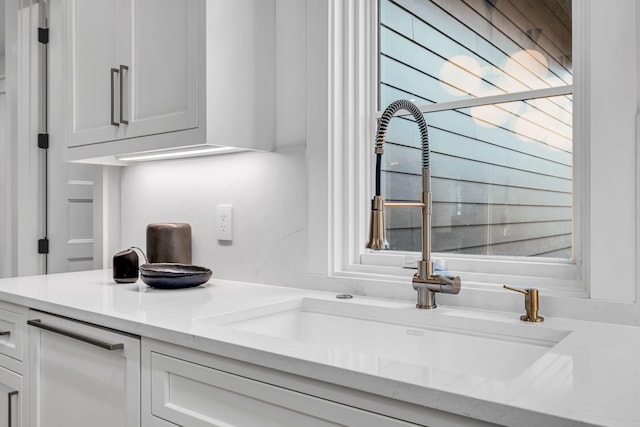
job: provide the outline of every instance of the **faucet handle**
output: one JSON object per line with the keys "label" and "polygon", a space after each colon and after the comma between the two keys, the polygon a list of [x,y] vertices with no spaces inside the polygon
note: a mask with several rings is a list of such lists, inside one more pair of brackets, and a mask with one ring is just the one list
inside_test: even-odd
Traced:
{"label": "faucet handle", "polygon": [[538,289],[532,288],[523,289],[511,287],[507,285],[503,285],[503,288],[524,294],[525,296],[525,306],[526,314],[521,316],[520,319],[527,322],[540,322],[544,321],[544,317],[538,315],[539,302],[538,293]]}

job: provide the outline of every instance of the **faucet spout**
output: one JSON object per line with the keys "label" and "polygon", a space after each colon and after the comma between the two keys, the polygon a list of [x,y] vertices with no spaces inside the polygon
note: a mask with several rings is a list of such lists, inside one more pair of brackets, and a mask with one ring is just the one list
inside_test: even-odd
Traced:
{"label": "faucet spout", "polygon": [[381,196],[375,196],[372,200],[371,207],[370,232],[369,239],[366,247],[376,250],[383,250],[389,249],[389,245],[385,238],[384,219],[384,210],[383,212],[384,202]]}
{"label": "faucet spout", "polygon": [[[461,278],[442,274],[435,274],[431,257],[431,224],[432,208],[430,154],[427,126],[422,113],[414,104],[406,100],[399,100],[390,104],[385,110],[380,118],[377,131],[375,151],[376,157],[376,192],[372,202],[372,207],[370,237],[367,247],[376,250],[389,248],[388,244],[384,236],[383,207],[420,207],[422,211],[422,258],[418,263],[418,271],[413,279],[413,287],[418,293],[416,307],[429,309],[436,308],[435,299],[435,292],[454,294],[458,294],[461,288]],[[384,145],[386,132],[389,122],[396,112],[402,108],[412,114],[420,130],[422,146],[422,186],[421,203],[384,203],[381,196],[381,158],[384,151]]]}

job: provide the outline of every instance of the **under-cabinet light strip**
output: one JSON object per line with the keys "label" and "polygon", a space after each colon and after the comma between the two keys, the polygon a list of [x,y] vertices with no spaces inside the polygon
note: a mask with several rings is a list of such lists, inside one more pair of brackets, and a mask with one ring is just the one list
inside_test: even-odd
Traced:
{"label": "under-cabinet light strip", "polygon": [[231,147],[221,146],[223,147],[206,147],[198,149],[162,152],[143,153],[121,156],[117,157],[118,160],[123,161],[144,161],[155,160],[170,159],[201,155],[210,154],[221,154],[244,151],[246,151],[242,149]]}

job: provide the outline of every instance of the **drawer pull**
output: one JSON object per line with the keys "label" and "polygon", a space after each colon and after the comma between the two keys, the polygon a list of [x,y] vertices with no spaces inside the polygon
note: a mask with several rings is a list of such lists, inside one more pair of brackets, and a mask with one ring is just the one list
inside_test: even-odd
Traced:
{"label": "drawer pull", "polygon": [[12,404],[11,406],[12,401],[12,397],[18,395],[18,391],[12,391],[8,393],[8,427],[12,427]]}
{"label": "drawer pull", "polygon": [[11,331],[0,331],[0,336],[7,336],[11,334]]}
{"label": "drawer pull", "polygon": [[106,342],[69,331],[45,324],[39,319],[27,320],[28,325],[32,326],[75,339],[86,343],[91,344],[110,351],[124,349],[124,343],[110,343]]}

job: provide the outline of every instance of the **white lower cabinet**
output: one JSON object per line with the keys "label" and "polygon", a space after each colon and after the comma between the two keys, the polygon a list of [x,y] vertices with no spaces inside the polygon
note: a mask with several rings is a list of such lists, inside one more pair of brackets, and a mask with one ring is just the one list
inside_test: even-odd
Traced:
{"label": "white lower cabinet", "polygon": [[295,426],[316,427],[343,426],[363,427],[382,426],[414,426],[412,424],[346,406],[275,386],[160,354],[151,353],[151,415],[148,426],[163,426],[172,425],[161,420],[182,426],[205,427],[248,427],[252,426],[271,427]]}
{"label": "white lower cabinet", "polygon": [[22,376],[6,369],[0,367],[0,416],[0,427],[22,427],[27,425],[25,418],[24,397],[23,393]]}
{"label": "white lower cabinet", "polygon": [[167,343],[143,338],[142,345],[142,427],[172,427],[176,426],[203,427],[317,427],[338,426],[361,427],[455,426],[487,426],[483,422],[401,402],[391,399],[222,357]]}
{"label": "white lower cabinet", "polygon": [[[165,393],[152,393],[152,413],[159,417],[181,425],[208,426],[250,426],[261,425],[265,427],[271,427],[287,425],[323,426],[334,426],[337,416],[330,420],[325,420],[321,412],[328,405],[321,401],[230,374],[160,355],[154,354],[152,363],[155,367],[152,383],[152,388]],[[303,405],[304,409],[296,410]]]}
{"label": "white lower cabinet", "polygon": [[90,426],[95,427],[134,427],[140,425],[140,341],[137,337],[32,310],[29,315],[29,420],[32,427]]}

